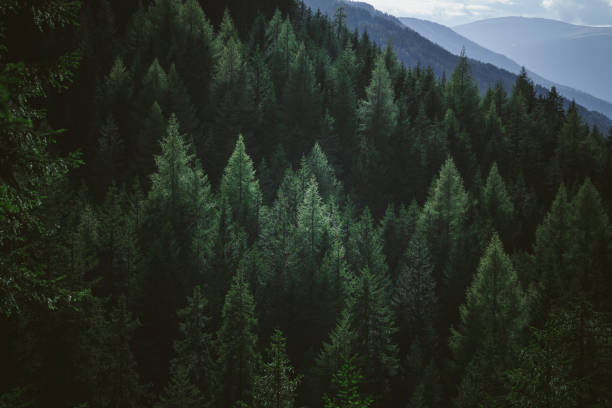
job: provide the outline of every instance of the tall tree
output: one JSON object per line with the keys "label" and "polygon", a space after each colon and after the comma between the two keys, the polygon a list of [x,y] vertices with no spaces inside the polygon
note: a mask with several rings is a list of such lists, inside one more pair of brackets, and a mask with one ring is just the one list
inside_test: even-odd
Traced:
{"label": "tall tree", "polygon": [[292,408],[294,404],[296,390],[300,382],[300,377],[295,375],[292,367],[286,353],[286,340],[280,330],[276,329],[271,338],[271,342],[268,351],[268,361],[262,364],[258,374],[254,380],[254,401],[256,407],[285,408]]}
{"label": "tall tree", "polygon": [[256,352],[257,337],[256,333],[257,321],[255,314],[255,304],[243,272],[239,270],[234,277],[232,285],[227,293],[222,312],[222,324],[217,334],[219,349],[217,362],[219,371],[217,377],[217,406],[230,408],[239,403],[247,404],[251,403],[254,377],[259,357]]}
{"label": "tall tree", "polygon": [[242,135],[239,135],[234,150],[229,159],[225,168],[221,182],[220,191],[223,204],[228,207],[229,216],[231,220],[241,226],[248,233],[251,240],[255,239],[258,233],[258,221],[262,198],[258,182],[255,177],[255,172],[252,160],[246,152],[245,146]]}
{"label": "tall tree", "polygon": [[382,56],[377,59],[372,74],[372,78],[366,90],[366,99],[359,102],[358,114],[358,129],[360,137],[359,144],[359,166],[358,170],[361,196],[364,197],[365,202],[371,205],[379,201],[374,198],[381,191],[387,191],[385,182],[388,176],[383,157],[389,157],[389,153],[391,137],[395,129],[397,117],[397,108],[394,102],[394,93],[390,77],[385,65],[385,61]]}
{"label": "tall tree", "polygon": [[389,388],[391,378],[396,375],[398,368],[398,350],[392,337],[397,330],[384,283],[382,277],[371,272],[366,266],[356,281],[347,307],[351,318],[351,329],[355,335],[354,339],[353,350],[358,356],[356,363],[366,374],[365,388],[378,399],[383,400],[389,397]]}
{"label": "tall tree", "polygon": [[460,323],[457,329],[452,330],[450,344],[455,361],[464,372],[456,404],[463,407],[467,400],[485,401],[489,404],[498,404],[504,393],[503,373],[505,369],[511,368],[515,360],[514,353],[523,329],[527,323],[527,309],[526,300],[511,261],[504,251],[499,237],[495,234],[482,258],[476,274],[467,292],[466,301],[460,308]]}

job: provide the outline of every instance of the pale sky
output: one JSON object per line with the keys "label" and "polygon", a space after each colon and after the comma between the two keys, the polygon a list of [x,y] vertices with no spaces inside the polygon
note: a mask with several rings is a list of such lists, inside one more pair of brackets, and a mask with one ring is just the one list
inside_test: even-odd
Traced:
{"label": "pale sky", "polygon": [[380,10],[398,17],[412,17],[430,20],[449,26],[457,25],[487,18],[510,16],[539,17],[559,20],[575,24],[612,26],[612,0],[363,0]]}

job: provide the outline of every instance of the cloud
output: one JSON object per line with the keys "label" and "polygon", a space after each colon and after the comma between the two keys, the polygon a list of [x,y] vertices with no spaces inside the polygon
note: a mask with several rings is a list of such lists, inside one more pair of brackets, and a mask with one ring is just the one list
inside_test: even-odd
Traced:
{"label": "cloud", "polygon": [[612,25],[612,0],[590,0],[586,2],[583,0],[543,0],[541,3],[542,8],[552,14],[551,18],[556,18],[561,20],[579,24],[594,25]]}
{"label": "cloud", "polygon": [[398,16],[407,16],[427,19],[451,26],[481,19],[496,17],[511,16],[540,17],[560,20],[572,23],[590,25],[612,25],[612,0],[473,0],[363,0],[388,13]]}

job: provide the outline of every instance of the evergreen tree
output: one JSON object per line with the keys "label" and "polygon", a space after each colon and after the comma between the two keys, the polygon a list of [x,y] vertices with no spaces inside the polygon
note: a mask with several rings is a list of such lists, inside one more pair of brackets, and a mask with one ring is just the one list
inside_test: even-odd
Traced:
{"label": "evergreen tree", "polygon": [[354,364],[354,358],[349,358],[344,362],[342,366],[334,376],[332,381],[337,389],[337,395],[331,399],[326,395],[324,396],[325,408],[367,408],[371,406],[373,401],[368,397],[362,397],[360,393],[359,386],[363,377],[359,369]]}
{"label": "evergreen tree", "polygon": [[356,361],[358,365],[366,374],[365,388],[380,399],[388,398],[390,379],[397,373],[398,365],[398,348],[393,342],[392,337],[397,330],[395,326],[394,318],[386,292],[385,284],[381,276],[375,275],[366,266],[356,280],[348,306],[349,313],[351,320],[351,329],[355,335],[353,347],[353,351],[359,356]]}
{"label": "evergreen tree", "polygon": [[493,163],[481,194],[481,206],[483,214],[490,224],[489,228],[499,233],[502,238],[506,242],[512,242],[514,207],[509,194],[499,173],[497,164]]}
{"label": "evergreen tree", "polygon": [[569,254],[572,260],[571,276],[568,278],[571,283],[570,289],[581,291],[588,296],[596,307],[601,307],[605,304],[610,311],[610,301],[608,297],[610,286],[610,259],[611,259],[609,218],[602,205],[600,194],[588,178],[578,192],[572,203],[574,213],[572,233],[569,250]]}
{"label": "evergreen tree", "polygon": [[497,404],[503,393],[503,371],[512,367],[516,347],[527,321],[527,310],[525,298],[512,263],[504,251],[498,235],[494,235],[481,261],[473,281],[467,292],[466,303],[460,307],[460,326],[452,331],[450,343],[455,361],[460,367],[465,369],[456,404],[464,407],[468,396],[471,400]]}
{"label": "evergreen tree", "polygon": [[561,185],[550,210],[537,230],[534,248],[534,254],[536,271],[535,284],[539,288],[535,304],[534,317],[540,325],[544,322],[551,307],[562,300],[563,289],[567,287],[567,282],[571,280],[570,265],[570,247],[572,239],[572,219],[573,215],[564,185]]}
{"label": "evergreen tree", "polygon": [[290,408],[294,406],[295,393],[300,381],[300,377],[295,376],[294,371],[286,354],[285,345],[286,340],[281,331],[277,329],[273,333],[268,354],[269,361],[263,364],[258,375],[254,378],[254,399],[256,407],[286,408]]}
{"label": "evergreen tree", "polygon": [[417,222],[416,230],[417,236],[423,236],[431,257],[435,262],[433,275],[438,289],[437,294],[438,298],[444,298],[448,309],[444,312],[448,317],[441,323],[445,330],[452,321],[457,309],[463,298],[464,290],[468,283],[469,268],[473,266],[469,254],[467,239],[469,238],[466,228],[470,204],[468,195],[463,186],[462,178],[454,164],[453,160],[449,158],[442,167],[438,177],[432,182],[427,200]]}
{"label": "evergreen tree", "polygon": [[247,154],[242,135],[239,135],[234,150],[229,159],[225,168],[221,181],[220,192],[223,205],[228,207],[229,215],[231,220],[241,226],[248,233],[251,240],[254,240],[258,232],[258,220],[262,197],[258,182],[255,177],[255,172],[252,160]]}
{"label": "evergreen tree", "polygon": [[[360,194],[370,206],[379,200],[374,199],[379,191],[386,191],[387,169],[384,163],[383,157],[389,157],[391,137],[395,129],[397,117],[397,108],[394,102],[394,94],[390,77],[385,65],[384,57],[380,56],[377,60],[372,74],[372,78],[366,90],[366,99],[360,102],[357,114],[358,118],[358,131],[360,136],[359,145],[359,165],[358,172],[361,189]],[[377,185],[377,189],[372,187]]]}
{"label": "evergreen tree", "polygon": [[398,279],[394,289],[393,302],[398,311],[400,321],[410,323],[410,327],[414,329],[420,327],[425,321],[427,317],[432,315],[432,308],[436,302],[435,287],[435,282],[433,279],[433,267],[429,258],[428,250],[422,237],[414,236],[402,259]]}
{"label": "evergreen tree", "polygon": [[256,333],[257,319],[255,315],[255,304],[244,275],[241,271],[237,271],[226,297],[222,313],[222,324],[217,334],[218,347],[218,358],[217,362],[219,371],[216,377],[218,383],[216,387],[217,393],[216,405],[229,408],[238,403],[249,404],[251,400],[255,371],[259,357],[256,352],[257,337]]}

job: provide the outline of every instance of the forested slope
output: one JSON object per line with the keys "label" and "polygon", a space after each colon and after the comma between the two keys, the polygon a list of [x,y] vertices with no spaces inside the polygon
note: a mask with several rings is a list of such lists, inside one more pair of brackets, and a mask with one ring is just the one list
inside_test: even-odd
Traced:
{"label": "forested slope", "polygon": [[[344,12],[344,20],[350,29],[368,33],[370,39],[382,47],[392,45],[400,61],[408,66],[415,67],[420,64],[422,68],[431,67],[439,79],[450,75],[457,63],[459,56],[450,52],[422,36],[412,29],[406,26],[398,19],[377,10],[367,3],[342,0],[306,0],[305,3],[311,6],[314,10],[318,9],[332,17],[338,8],[342,8]],[[474,79],[483,95],[488,89],[501,83],[506,91],[510,92],[520,69],[515,72],[502,65],[497,65],[487,60],[481,61],[468,50],[467,54]],[[597,125],[600,129],[612,127],[612,119],[599,112],[608,113],[608,107],[603,106],[589,99],[571,92],[567,93],[568,87],[557,87],[557,91],[562,88],[567,96],[564,100],[564,109],[568,109],[573,97],[576,96],[579,112],[585,122],[592,126]],[[555,84],[548,81],[542,81],[538,78],[536,89],[536,94],[545,96]],[[579,104],[578,100],[589,101],[590,105],[588,109]]]}
{"label": "forested slope", "polygon": [[550,406],[599,407],[610,403],[611,262],[612,146],[601,130],[585,125],[574,105],[566,112],[558,94],[538,95],[528,77],[519,75],[509,95],[500,85],[481,96],[466,58],[459,58],[453,74],[441,82],[430,68],[404,68],[391,48],[382,50],[367,37],[348,30],[339,16],[332,20],[299,4],[265,4],[261,14],[246,14],[233,4],[222,14],[222,3],[192,0],[155,0],[134,8],[121,1],[75,2],[52,0],[11,3],[0,17],[0,179],[0,407],[398,407]]}

